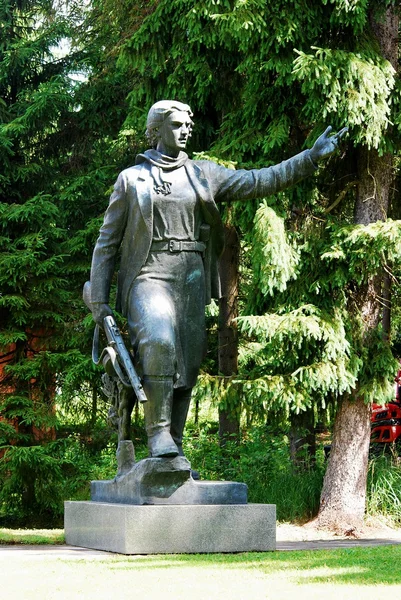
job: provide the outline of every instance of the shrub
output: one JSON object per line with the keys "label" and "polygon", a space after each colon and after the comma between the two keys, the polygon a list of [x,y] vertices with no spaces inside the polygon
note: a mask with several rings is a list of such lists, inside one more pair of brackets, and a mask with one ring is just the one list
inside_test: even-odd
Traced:
{"label": "shrub", "polygon": [[371,516],[384,516],[395,525],[401,525],[401,466],[398,457],[394,454],[390,453],[375,457],[371,459],[369,465],[367,489],[367,514]]}
{"label": "shrub", "polygon": [[220,449],[217,433],[209,433],[204,427],[187,434],[185,441],[186,454],[193,467],[199,471],[202,479],[242,481],[248,485],[248,502],[276,504],[278,521],[307,521],[317,514],[325,466],[323,452],[319,453],[316,463],[312,465],[306,463],[301,472],[291,463],[287,435],[262,426],[251,429],[243,438],[239,446],[232,442],[228,442]]}
{"label": "shrub", "polygon": [[8,446],[2,449],[4,453],[0,461],[0,521],[3,525],[40,526],[50,527],[63,525],[64,500],[87,500],[90,496],[90,480],[113,478],[116,472],[115,461],[115,446],[112,442],[98,454],[94,454],[92,448],[87,449],[76,435],[43,445],[31,446]]}

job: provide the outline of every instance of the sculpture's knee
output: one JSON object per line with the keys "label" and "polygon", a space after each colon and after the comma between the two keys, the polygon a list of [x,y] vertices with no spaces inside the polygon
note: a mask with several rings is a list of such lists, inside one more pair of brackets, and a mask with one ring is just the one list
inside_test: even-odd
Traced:
{"label": "sculpture's knee", "polygon": [[174,377],[176,374],[176,358],[175,341],[171,335],[166,335],[161,332],[156,332],[140,351],[142,358],[142,373],[149,376],[161,376]]}

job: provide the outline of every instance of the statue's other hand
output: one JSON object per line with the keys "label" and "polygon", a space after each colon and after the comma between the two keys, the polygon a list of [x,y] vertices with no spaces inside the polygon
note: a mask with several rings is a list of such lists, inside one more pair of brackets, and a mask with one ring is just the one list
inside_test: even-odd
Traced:
{"label": "statue's other hand", "polygon": [[332,130],[330,125],[326,130],[316,141],[314,145],[310,151],[310,155],[313,162],[318,162],[323,159],[329,156],[338,148],[339,142],[344,135],[348,131],[348,127],[345,127],[337,133],[330,135]]}
{"label": "statue's other hand", "polygon": [[103,321],[106,316],[113,316],[113,312],[109,305],[105,303],[92,303],[91,307],[92,309],[92,316],[97,325],[103,328]]}

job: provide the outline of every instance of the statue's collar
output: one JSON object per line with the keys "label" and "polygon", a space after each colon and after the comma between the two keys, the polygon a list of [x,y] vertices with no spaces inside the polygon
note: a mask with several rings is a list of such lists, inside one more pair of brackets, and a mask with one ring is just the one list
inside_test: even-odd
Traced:
{"label": "statue's collar", "polygon": [[183,152],[179,153],[178,157],[174,158],[164,155],[155,150],[148,150],[136,157],[136,165],[141,164],[146,162],[150,164],[151,175],[154,181],[154,190],[156,194],[169,195],[171,192],[171,182],[165,181],[163,174],[164,171],[171,171],[183,166],[187,162],[188,158],[187,154]]}
{"label": "statue's collar", "polygon": [[136,165],[146,162],[163,170],[167,171],[176,169],[184,165],[188,159],[188,155],[184,152],[180,152],[177,158],[175,158],[164,155],[154,149],[150,149],[141,154],[136,157]]}

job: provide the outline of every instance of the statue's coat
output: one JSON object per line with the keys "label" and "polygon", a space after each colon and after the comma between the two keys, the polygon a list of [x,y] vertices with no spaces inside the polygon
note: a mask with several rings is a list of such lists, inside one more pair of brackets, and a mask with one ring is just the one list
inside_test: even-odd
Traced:
{"label": "statue's coat", "polygon": [[[110,287],[118,251],[121,245],[121,257],[118,281],[117,309],[126,315],[130,290],[133,282],[140,272],[147,259],[152,241],[153,223],[152,187],[154,183],[148,162],[144,162],[121,172],[115,184],[94,251],[91,272],[91,303],[108,303]],[[189,179],[200,200],[204,221],[211,226],[211,236],[204,259],[206,279],[205,303],[210,302],[211,297],[220,298],[220,289],[218,271],[218,259],[224,247],[223,226],[216,203],[227,200],[243,200],[266,197],[284,189],[313,173],[316,168],[310,157],[310,151],[306,150],[290,159],[274,166],[257,170],[237,170],[228,169],[210,161],[197,161],[187,160],[185,166]]]}

